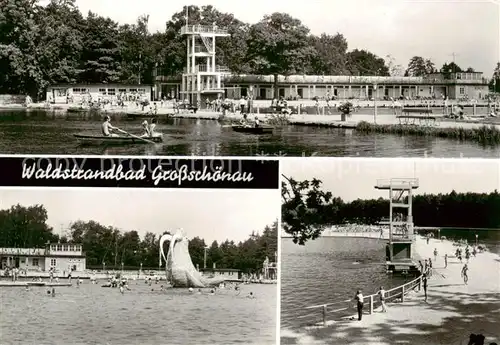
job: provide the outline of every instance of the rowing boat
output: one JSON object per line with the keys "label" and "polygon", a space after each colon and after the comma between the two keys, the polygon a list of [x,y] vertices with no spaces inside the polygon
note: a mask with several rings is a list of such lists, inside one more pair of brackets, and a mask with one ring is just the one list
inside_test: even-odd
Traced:
{"label": "rowing boat", "polygon": [[100,111],[100,109],[95,107],[69,107],[66,111],[69,113],[88,113],[92,111],[96,112]]}
{"label": "rowing boat", "polygon": [[80,143],[85,144],[102,145],[100,144],[111,145],[123,145],[142,144],[146,144],[152,141],[156,143],[162,143],[163,139],[162,135],[151,137],[145,137],[143,141],[139,138],[134,136],[119,136],[117,137],[98,135],[74,134],[74,136]]}
{"label": "rowing boat", "polygon": [[126,113],[127,118],[130,119],[134,120],[135,119],[149,119],[161,116],[170,117],[174,115],[175,114],[159,114],[141,113]]}
{"label": "rowing boat", "polygon": [[252,127],[236,125],[232,126],[233,131],[242,133],[257,134],[270,134],[272,133],[274,128],[272,127]]}

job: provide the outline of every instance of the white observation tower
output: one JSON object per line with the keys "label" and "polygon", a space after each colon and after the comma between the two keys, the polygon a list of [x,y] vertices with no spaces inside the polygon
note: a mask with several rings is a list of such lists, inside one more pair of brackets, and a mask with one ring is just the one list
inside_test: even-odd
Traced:
{"label": "white observation tower", "polygon": [[186,10],[186,25],[181,28],[181,34],[186,36],[187,54],[187,62],[186,67],[182,76],[181,93],[183,99],[187,99],[194,107],[200,101],[202,108],[207,98],[211,101],[224,94],[224,90],[222,84],[222,76],[230,71],[226,68],[216,65],[216,37],[225,37],[230,36],[227,29],[218,27],[215,23],[210,26],[196,24],[191,26],[188,22],[188,7]]}

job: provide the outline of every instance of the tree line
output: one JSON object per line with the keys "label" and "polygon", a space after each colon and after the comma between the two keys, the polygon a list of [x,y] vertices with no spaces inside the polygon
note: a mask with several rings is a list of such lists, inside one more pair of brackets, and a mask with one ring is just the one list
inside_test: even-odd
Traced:
{"label": "tree line", "polygon": [[[120,25],[111,19],[90,12],[84,17],[75,4],[75,0],[51,0],[48,5],[42,6],[38,0],[0,0],[0,93],[27,94],[39,99],[47,86],[60,83],[109,83],[116,82],[154,84],[155,75],[178,76],[184,68],[186,56],[185,39],[179,32],[186,23],[186,5],[167,21],[163,32],[150,33],[148,29],[149,15],[141,15],[136,23]],[[217,63],[226,66],[234,73],[277,75],[304,74],[323,75],[412,75],[416,76],[436,70],[429,58],[413,57],[405,71],[390,55],[383,58],[363,49],[348,50],[348,40],[340,33],[315,35],[299,20],[285,13],[273,13],[254,24],[245,23],[228,13],[224,13],[209,5],[200,7],[188,6],[189,24],[214,25],[227,28],[230,36],[217,40]],[[453,71],[459,71],[458,66],[451,66]]]}
{"label": "tree line", "polygon": [[[63,235],[54,233],[54,229],[47,224],[48,214],[43,205],[26,206],[16,205],[8,209],[0,210],[0,248],[45,248],[47,243],[76,243],[81,244],[86,256],[87,268],[121,269],[122,264],[125,268],[138,269],[142,265],[143,269],[159,269],[159,240],[162,234],[147,232],[141,240],[137,230],[124,231],[111,226],[106,226],[94,221],[80,221],[73,222]],[[262,264],[267,256],[273,262],[277,249],[277,221],[266,227],[259,233],[254,232],[244,241],[236,243],[232,241],[206,243],[204,239],[196,237],[189,241],[189,251],[194,265],[204,269],[205,246],[207,250],[206,268],[212,268],[214,264],[218,268],[225,268],[238,269],[247,273],[254,272],[262,268]],[[169,248],[167,243],[164,248]]]}
{"label": "tree line", "polygon": [[[346,202],[327,191],[321,189],[322,182],[317,179],[298,181],[289,177],[284,177],[282,184],[282,227],[285,232],[293,237],[294,242],[303,245],[309,240],[318,238],[326,227],[348,223],[353,224],[372,225],[389,218],[389,200],[384,198],[365,200],[358,199],[350,202]],[[491,193],[458,193],[454,191],[447,194],[422,194],[413,196],[413,220],[415,226],[430,227],[477,228],[500,228],[500,193],[496,190]]]}

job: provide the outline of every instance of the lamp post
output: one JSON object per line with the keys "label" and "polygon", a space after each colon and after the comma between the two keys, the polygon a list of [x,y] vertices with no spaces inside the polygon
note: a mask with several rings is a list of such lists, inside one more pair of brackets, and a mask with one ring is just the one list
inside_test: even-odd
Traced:
{"label": "lamp post", "polygon": [[121,263],[121,275],[123,278],[124,265],[123,260]]}
{"label": "lamp post", "polygon": [[476,244],[476,248],[478,245],[478,234],[475,234]]}
{"label": "lamp post", "polygon": [[208,268],[207,267],[206,265],[207,259],[207,251],[208,247],[206,245],[204,248],[204,269]]}
{"label": "lamp post", "polygon": [[103,268],[103,273],[105,270],[105,263],[103,260],[102,264]]}
{"label": "lamp post", "polygon": [[378,86],[376,83],[373,85],[374,91],[373,89],[374,93],[374,122],[376,125],[377,111],[377,100],[378,90]]}

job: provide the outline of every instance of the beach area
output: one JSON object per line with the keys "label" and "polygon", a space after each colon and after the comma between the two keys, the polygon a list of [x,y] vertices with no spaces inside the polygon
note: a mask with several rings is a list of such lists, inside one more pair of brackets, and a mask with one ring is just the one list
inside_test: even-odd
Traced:
{"label": "beach area", "polygon": [[[498,297],[500,278],[500,258],[498,254],[490,252],[478,253],[476,257],[471,257],[469,264],[469,282],[465,286],[461,273],[463,265],[455,256],[456,245],[450,240],[430,239],[428,245],[424,236],[417,236],[415,244],[415,257],[420,260],[433,258],[433,275],[428,281],[427,293],[428,297],[426,302],[423,290],[409,292],[403,302],[387,303],[388,313],[382,313],[380,307],[375,309],[373,314],[363,316],[362,322],[346,318],[328,322],[326,326],[315,326],[307,327],[301,331],[281,330],[281,344],[336,344],[340,343],[359,344],[387,345],[396,343],[442,345],[468,344],[469,334],[483,334],[486,338],[485,344],[500,341],[500,333],[497,326],[500,321],[500,301]],[[439,252],[437,258],[434,262],[434,248]],[[448,264],[445,268],[444,255],[448,255]],[[364,291],[366,295],[377,291]]]}

